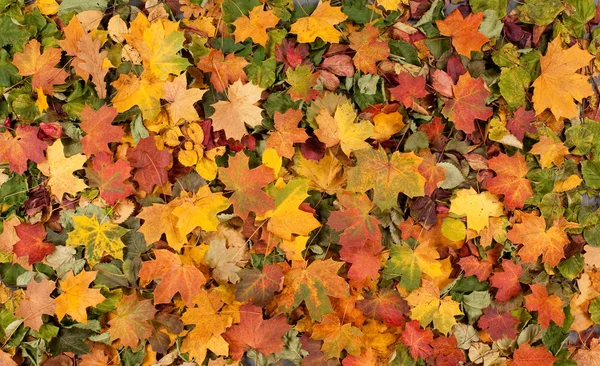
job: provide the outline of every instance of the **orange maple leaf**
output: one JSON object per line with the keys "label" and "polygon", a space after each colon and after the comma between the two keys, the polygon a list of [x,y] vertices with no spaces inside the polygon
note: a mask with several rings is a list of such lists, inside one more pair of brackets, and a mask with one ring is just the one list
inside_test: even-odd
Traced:
{"label": "orange maple leaf", "polygon": [[478,31],[478,29],[483,19],[483,12],[474,14],[470,14],[464,19],[462,13],[457,9],[444,19],[435,22],[441,34],[452,38],[452,44],[458,53],[465,56],[470,57],[472,51],[480,51],[482,46],[490,41],[485,35]]}

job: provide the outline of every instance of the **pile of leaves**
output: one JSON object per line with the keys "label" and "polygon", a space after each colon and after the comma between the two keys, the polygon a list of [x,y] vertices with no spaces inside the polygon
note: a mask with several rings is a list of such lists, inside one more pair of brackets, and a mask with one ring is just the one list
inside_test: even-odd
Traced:
{"label": "pile of leaves", "polygon": [[592,0],[525,0],[517,4],[503,0],[334,0],[311,4],[289,0],[42,0],[0,0],[0,219],[0,365],[9,365],[316,365],[598,365],[600,349],[600,249],[600,92],[597,79],[600,62],[600,11]]}

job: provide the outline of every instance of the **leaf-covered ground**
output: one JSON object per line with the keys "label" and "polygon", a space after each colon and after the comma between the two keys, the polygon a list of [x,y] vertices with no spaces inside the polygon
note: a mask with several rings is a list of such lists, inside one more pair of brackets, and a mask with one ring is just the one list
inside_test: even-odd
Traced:
{"label": "leaf-covered ground", "polygon": [[600,11],[592,0],[466,0],[335,0],[294,7],[292,0],[150,0],[128,4],[127,0],[0,0],[0,219],[0,365],[263,365],[536,365],[599,365],[600,324],[600,92],[597,79],[600,62]]}

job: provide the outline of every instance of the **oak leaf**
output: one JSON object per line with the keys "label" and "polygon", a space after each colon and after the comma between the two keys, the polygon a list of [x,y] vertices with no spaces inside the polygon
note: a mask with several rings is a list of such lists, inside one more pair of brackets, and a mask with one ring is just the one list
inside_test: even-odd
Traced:
{"label": "oak leaf", "polygon": [[483,20],[483,12],[473,14],[469,14],[465,19],[459,9],[456,9],[443,20],[437,20],[436,24],[441,34],[452,38],[452,44],[458,53],[470,58],[472,51],[478,52],[485,43],[490,42],[488,38],[478,30]]}
{"label": "oak leaf", "polygon": [[549,108],[555,118],[573,118],[579,115],[578,108],[573,99],[580,102],[585,98],[593,94],[592,86],[588,81],[588,77],[576,73],[577,70],[587,66],[594,57],[586,50],[581,50],[577,44],[566,50],[562,48],[562,37],[556,37],[548,46],[546,54],[540,57],[541,73],[533,83],[534,91],[532,100],[537,114],[540,114]]}
{"label": "oak leaf", "polygon": [[348,18],[342,11],[340,7],[332,7],[329,2],[321,2],[309,16],[300,18],[291,25],[290,33],[298,35],[297,41],[301,43],[311,43],[315,41],[317,37],[321,38],[323,41],[331,43],[339,43],[342,34],[334,26],[344,21]]}
{"label": "oak leaf", "polygon": [[262,309],[249,303],[240,307],[240,320],[239,324],[233,325],[224,333],[223,338],[229,343],[231,351],[231,355],[234,360],[239,360],[247,349],[253,349],[265,355],[273,353],[277,353],[283,349],[284,344],[281,338],[291,327],[286,321],[286,317],[282,314],[266,320],[263,320]]}
{"label": "oak leaf", "polygon": [[452,86],[454,97],[446,101],[443,108],[442,113],[454,123],[457,129],[469,134],[475,132],[475,119],[486,120],[490,118],[493,112],[492,108],[486,105],[486,99],[490,94],[486,87],[484,80],[481,78],[474,79],[468,74],[461,75],[456,85]]}
{"label": "oak leaf", "polygon": [[65,279],[59,282],[62,293],[56,299],[56,314],[59,320],[63,319],[65,315],[69,315],[74,320],[81,323],[87,323],[87,318],[86,309],[89,307],[94,307],[105,300],[99,289],[89,289],[89,286],[96,277],[98,271],[83,271],[76,275],[71,272],[68,273]]}
{"label": "oak leaf", "polygon": [[248,38],[252,39],[253,43],[259,44],[265,47],[268,39],[267,29],[275,27],[280,19],[274,14],[272,10],[263,10],[263,4],[255,7],[248,14],[238,18],[231,24],[235,26],[234,34],[236,42],[242,42]]}
{"label": "oak leaf", "polygon": [[40,163],[44,161],[44,151],[47,147],[47,143],[37,138],[39,128],[31,126],[18,126],[15,130],[15,137],[7,131],[0,133],[0,162],[8,162],[10,170],[22,175],[27,169],[27,161],[30,160],[36,163]]}
{"label": "oak leaf", "polygon": [[66,192],[72,196],[88,187],[83,180],[73,175],[73,172],[82,168],[87,159],[84,155],[80,154],[73,155],[67,158],[64,154],[64,147],[60,138],[47,148],[47,160],[39,164],[38,167],[43,174],[48,177],[47,183],[53,195],[61,201]]}
{"label": "oak leaf", "polygon": [[15,227],[15,231],[20,241],[14,244],[13,250],[16,255],[20,257],[28,256],[28,263],[31,264],[42,261],[46,256],[54,251],[55,247],[54,245],[43,241],[46,237],[46,231],[43,224],[39,223],[32,225],[23,223]]}
{"label": "oak leaf", "polygon": [[554,294],[549,296],[546,287],[540,284],[533,284],[530,286],[533,294],[525,295],[525,307],[530,311],[538,311],[538,322],[542,327],[547,328],[550,326],[550,322],[553,321],[561,328],[565,320],[565,315],[563,311],[563,307],[564,305],[563,300]]}
{"label": "oak leaf", "polygon": [[192,264],[187,261],[183,262],[181,257],[167,250],[161,249],[153,251],[157,259],[143,262],[139,274],[141,280],[148,281],[160,279],[160,281],[153,292],[155,305],[169,303],[175,294],[179,293],[184,303],[188,306],[193,306],[193,296],[201,291],[201,285],[206,282],[204,275]]}
{"label": "oak leaf", "polygon": [[376,62],[387,59],[390,53],[390,49],[387,42],[377,41],[379,34],[379,30],[368,23],[361,31],[353,31],[348,37],[350,42],[349,47],[355,51],[356,53],[353,58],[354,64],[358,70],[365,73],[378,74]]}
{"label": "oak leaf", "polygon": [[320,323],[313,326],[313,330],[311,338],[318,340],[323,340],[323,344],[321,350],[327,358],[340,358],[342,351],[345,350],[349,355],[358,356],[361,354],[361,350],[364,346],[365,336],[358,328],[348,323],[342,324],[337,314],[326,314]]}
{"label": "oak leaf", "polygon": [[18,69],[18,74],[22,76],[32,76],[31,84],[33,89],[42,88],[44,94],[51,95],[53,92],[53,86],[64,84],[69,73],[62,69],[53,67],[58,64],[61,57],[61,53],[60,49],[50,47],[41,52],[40,47],[40,43],[35,39],[31,39],[25,46],[22,52],[15,53],[13,59],[13,63]]}
{"label": "oak leaf", "polygon": [[44,314],[52,316],[56,313],[56,301],[50,296],[56,287],[55,282],[44,279],[37,283],[35,279],[31,279],[27,285],[27,289],[25,293],[28,297],[20,302],[16,310],[15,315],[24,319],[24,325],[38,331],[43,323],[42,315]]}
{"label": "oak leaf", "polygon": [[211,106],[216,110],[211,117],[214,130],[224,130],[228,138],[232,138],[239,141],[247,132],[245,123],[254,128],[262,123],[262,109],[255,104],[260,101],[263,89],[251,83],[244,84],[238,79],[228,90],[228,101],[219,101]]}
{"label": "oak leaf", "polygon": [[365,192],[370,189],[374,189],[373,201],[381,210],[389,210],[396,205],[398,193],[402,193],[410,197],[423,196],[424,192],[425,178],[418,172],[418,168],[423,160],[412,152],[404,153],[394,152],[389,160],[384,149],[381,147],[377,149],[364,149],[355,152],[358,164],[349,171],[347,190],[355,192]]}
{"label": "oak leaf", "polygon": [[519,151],[511,157],[505,154],[501,154],[493,158],[488,161],[489,167],[496,172],[497,176],[489,180],[486,186],[487,190],[494,194],[500,194],[504,195],[504,203],[507,209],[513,210],[516,208],[523,208],[526,200],[533,196],[533,190],[530,181],[525,177],[529,170],[526,163],[525,158]]}
{"label": "oak leaf", "polygon": [[284,285],[282,293],[277,298],[280,311],[290,313],[304,302],[312,319],[320,321],[325,314],[333,313],[333,308],[328,297],[341,298],[345,298],[348,294],[348,283],[336,274],[344,263],[328,259],[326,260],[317,260],[309,264],[307,268],[293,268],[285,274]]}
{"label": "oak leaf", "polygon": [[157,150],[154,138],[152,136],[139,140],[135,148],[127,149],[127,158],[132,167],[136,169],[133,177],[138,183],[141,189],[150,193],[155,185],[162,185],[168,182],[167,168],[172,162],[172,155],[166,150]]}
{"label": "oak leaf", "polygon": [[485,228],[489,226],[489,217],[498,217],[503,215],[503,206],[498,197],[488,192],[477,193],[472,187],[468,189],[460,189],[456,191],[455,197],[451,199],[450,213],[467,218],[467,228],[473,230],[478,233]]}
{"label": "oak leaf", "polygon": [[136,347],[141,340],[145,340],[151,336],[154,328],[150,322],[154,317],[156,310],[149,299],[139,299],[135,293],[122,298],[116,305],[116,310],[111,313],[111,318],[108,322],[109,327],[110,340],[114,341],[119,338],[123,347]]}

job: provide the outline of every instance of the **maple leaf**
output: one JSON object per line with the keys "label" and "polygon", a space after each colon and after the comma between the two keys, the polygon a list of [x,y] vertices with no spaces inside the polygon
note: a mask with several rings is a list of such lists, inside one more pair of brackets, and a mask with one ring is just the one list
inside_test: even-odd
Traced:
{"label": "maple leaf", "polygon": [[540,164],[542,168],[548,168],[553,164],[558,167],[562,166],[564,161],[564,157],[569,154],[568,148],[560,141],[556,141],[550,137],[544,136],[540,136],[540,141],[533,145],[529,152],[532,154],[540,155]]}
{"label": "maple leaf", "polygon": [[507,234],[507,238],[515,244],[523,244],[518,254],[525,263],[536,263],[538,258],[542,255],[542,262],[546,263],[551,266],[556,266],[565,257],[564,252],[564,247],[569,243],[569,239],[563,228],[557,225],[553,225],[550,229],[546,230],[546,222],[543,217],[537,215],[535,211],[530,213],[521,213],[521,222],[514,224],[512,228]]}
{"label": "maple leaf", "polygon": [[157,204],[143,208],[141,212],[136,216],[144,221],[139,230],[145,237],[146,242],[150,243],[154,243],[160,239],[163,233],[166,234],[166,238],[169,246],[176,250],[180,250],[186,242],[186,235],[181,233],[177,226],[178,218],[172,214],[173,210],[180,205],[180,200],[174,200],[166,204]]}
{"label": "maple leaf", "polygon": [[161,109],[160,99],[164,96],[164,82],[146,69],[139,77],[132,74],[120,74],[119,78],[110,84],[118,91],[112,100],[113,107],[120,113],[124,112],[137,105],[141,111],[143,118],[149,120],[153,120],[159,113]]}
{"label": "maple leaf", "polygon": [[182,194],[180,203],[173,210],[171,214],[178,218],[176,226],[180,233],[185,236],[197,227],[201,227],[205,231],[216,231],[219,221],[216,214],[228,208],[231,204],[227,198],[223,197],[222,192],[212,193],[208,185],[204,185],[195,194],[187,193]]}
{"label": "maple leaf", "polygon": [[364,345],[365,339],[365,335],[357,328],[348,323],[342,324],[337,314],[326,314],[320,323],[313,326],[313,330],[311,338],[318,340],[323,340],[323,344],[321,350],[327,358],[340,358],[343,349],[350,355],[359,356]]}
{"label": "maple leaf", "polygon": [[600,340],[596,338],[591,340],[589,349],[581,349],[577,350],[577,352],[572,358],[573,361],[577,362],[578,365],[593,365],[598,362]]}
{"label": "maple leaf", "polygon": [[390,53],[390,49],[387,42],[376,41],[379,36],[379,30],[368,23],[361,31],[353,31],[348,37],[350,42],[349,47],[355,51],[356,53],[353,58],[354,64],[358,70],[366,73],[377,74],[377,69],[376,62],[387,59]]}
{"label": "maple leaf", "polygon": [[159,151],[156,147],[155,141],[153,137],[148,137],[140,140],[135,147],[127,150],[127,158],[132,167],[136,169],[133,178],[139,185],[141,189],[150,193],[155,185],[162,185],[168,182],[167,168],[172,162],[172,155],[166,150]]}
{"label": "maple leaf", "polygon": [[35,279],[31,279],[27,285],[27,289],[25,292],[27,298],[19,302],[19,305],[16,310],[15,315],[24,319],[24,325],[38,332],[43,323],[42,315],[44,314],[53,316],[56,311],[56,301],[50,296],[55,288],[55,282],[44,279],[37,283]]}
{"label": "maple leaf", "polygon": [[523,106],[516,110],[512,118],[508,119],[506,127],[519,141],[523,141],[525,133],[535,133],[537,130],[536,126],[531,123],[536,120],[534,112],[530,110],[526,110],[524,106]]}
{"label": "maple leaf", "polygon": [[433,348],[430,346],[433,342],[433,333],[429,328],[421,329],[418,320],[412,320],[406,324],[404,331],[402,333],[401,340],[404,345],[408,347],[411,355],[415,359],[421,358],[426,359],[433,355]]}
{"label": "maple leaf", "polygon": [[111,153],[108,144],[112,142],[118,142],[125,134],[122,128],[118,126],[113,126],[111,123],[118,114],[115,108],[104,105],[97,111],[93,110],[86,104],[81,114],[81,120],[80,127],[87,134],[81,139],[83,153],[87,156],[96,155],[101,152]]}
{"label": "maple leaf", "polygon": [[407,244],[399,245],[393,245],[390,250],[390,259],[386,262],[383,276],[390,278],[401,276],[400,285],[410,292],[420,286],[422,272],[434,278],[441,274],[441,262],[438,261],[439,255],[435,248],[424,243],[417,246],[414,251]]}
{"label": "maple leaf", "polygon": [[278,111],[275,112],[274,117],[274,123],[275,131],[273,131],[267,140],[267,148],[274,148],[280,156],[290,159],[292,158],[295,152],[293,144],[296,143],[304,143],[309,137],[304,128],[298,127],[298,123],[302,120],[303,114],[301,110],[289,109],[283,114]]}
{"label": "maple leaf", "polygon": [[535,348],[530,346],[529,342],[526,342],[514,351],[513,359],[514,360],[510,362],[510,366],[552,366],[557,359],[557,358],[550,353],[544,345]]}
{"label": "maple leaf", "polygon": [[398,111],[390,113],[379,113],[373,117],[373,121],[374,125],[372,138],[378,141],[384,141],[390,139],[394,135],[402,130],[406,126],[403,121],[403,117]]}
{"label": "maple leaf", "polygon": [[63,319],[65,315],[69,315],[74,320],[81,323],[87,323],[87,318],[86,309],[89,307],[94,307],[105,300],[99,289],[89,289],[89,285],[96,277],[98,271],[83,271],[76,275],[72,272],[68,273],[65,279],[59,282],[62,293],[56,299],[56,314],[59,320]]}
{"label": "maple leaf", "polygon": [[315,41],[317,37],[321,38],[323,41],[331,43],[338,43],[342,35],[334,26],[346,20],[348,17],[342,12],[340,7],[332,7],[329,2],[321,2],[309,16],[298,19],[291,26],[290,33],[298,35],[297,41],[301,43],[310,43]]}
{"label": "maple leaf", "polygon": [[319,128],[314,131],[316,136],[329,147],[337,145],[339,143],[342,150],[345,154],[349,156],[351,152],[362,149],[370,148],[370,145],[364,141],[373,134],[373,126],[370,122],[366,120],[356,123],[357,116],[352,107],[348,102],[337,107],[333,118],[326,109],[322,109],[316,118]]}
{"label": "maple leaf", "polygon": [[130,173],[131,167],[128,163],[122,160],[118,160],[113,163],[111,161],[111,155],[101,151],[93,160],[91,168],[86,168],[86,176],[89,180],[90,186],[98,188],[101,197],[110,205],[114,205],[117,201],[122,200],[136,192],[130,183],[124,182],[131,177]]}
{"label": "maple leaf", "polygon": [[547,329],[550,325],[550,321],[554,321],[557,325],[562,326],[565,319],[565,315],[563,311],[563,300],[554,294],[549,296],[546,287],[540,284],[532,284],[530,287],[533,293],[525,296],[525,307],[530,311],[538,311],[538,321],[541,326]]}
{"label": "maple leaf", "polygon": [[67,158],[64,154],[64,147],[62,141],[59,139],[46,149],[47,160],[39,164],[38,167],[43,174],[48,177],[47,183],[53,195],[61,201],[66,192],[72,196],[88,187],[83,180],[73,175],[73,172],[82,168],[87,159],[84,155],[80,154],[73,155]]}
{"label": "maple leaf", "polygon": [[374,208],[374,205],[364,193],[353,193],[344,191],[336,195],[342,210],[332,212],[328,220],[329,226],[338,231],[343,231],[340,237],[340,244],[344,246],[355,247],[360,246],[368,240],[375,242],[381,242],[381,233],[379,227],[379,221],[368,213]]}
{"label": "maple leaf", "polygon": [[216,291],[207,291],[201,288],[201,291],[192,298],[196,307],[188,307],[181,319],[185,324],[192,324],[196,326],[183,340],[180,351],[188,353],[197,360],[205,360],[207,349],[218,355],[227,356],[230,347],[221,334],[232,324],[234,317],[238,317],[237,312],[229,311],[219,311],[223,304]]}
{"label": "maple leaf", "polygon": [[13,247],[20,239],[17,234],[16,229],[21,223],[18,217],[13,213],[8,219],[4,219],[2,223],[2,233],[0,233],[0,252],[4,252],[6,254],[13,253]]}
{"label": "maple leaf", "polygon": [[438,337],[432,342],[433,350],[433,358],[435,358],[435,364],[442,366],[451,366],[460,364],[465,362],[465,356],[463,351],[458,348],[458,343],[456,338],[453,333],[450,337],[446,337],[442,336]]}
{"label": "maple leaf", "polygon": [[248,14],[238,18],[231,24],[235,26],[235,30],[233,33],[236,42],[242,42],[248,38],[251,38],[254,43],[259,44],[265,47],[268,39],[267,29],[275,27],[280,19],[274,14],[272,10],[263,10],[263,4],[255,7]]}
{"label": "maple leaf", "polygon": [[43,224],[40,223],[32,225],[22,223],[14,228],[19,239],[18,243],[15,243],[13,249],[15,254],[20,257],[28,256],[28,263],[31,264],[42,261],[46,256],[54,251],[55,247],[54,245],[43,241],[46,237],[46,231]]}
{"label": "maple leaf", "polygon": [[171,119],[174,123],[178,123],[181,119],[188,121],[195,121],[199,119],[198,114],[194,106],[194,104],[203,97],[207,90],[201,90],[197,88],[193,88],[187,89],[187,81],[185,73],[177,77],[171,82],[166,82],[164,85],[164,94],[163,99],[167,100],[169,103],[166,108],[169,114]]}
{"label": "maple leaf", "polygon": [[409,310],[408,306],[406,302],[395,289],[389,289],[385,288],[376,292],[372,292],[365,295],[364,299],[360,300],[356,302],[356,307],[363,312],[366,317],[371,317],[381,321],[390,326],[402,326],[404,323],[404,316]]}
{"label": "maple leaf", "polygon": [[280,267],[275,265],[265,265],[262,271],[256,268],[248,269],[242,269],[239,273],[241,281],[236,288],[236,298],[238,301],[245,302],[251,301],[255,305],[263,307],[268,304],[273,297],[275,292],[279,292],[282,288],[283,284],[283,273]]}
{"label": "maple leaf", "polygon": [[503,260],[502,263],[503,272],[496,272],[490,277],[491,286],[496,288],[499,290],[496,294],[495,299],[500,302],[505,302],[519,294],[521,290],[521,286],[519,282],[519,278],[523,272],[522,266],[520,264],[516,264],[509,260]]}
{"label": "maple leaf", "polygon": [[489,257],[485,260],[478,258],[474,256],[468,256],[460,259],[458,263],[463,271],[465,272],[465,276],[476,276],[480,282],[486,281],[492,272],[493,266],[496,259],[497,261],[497,256],[494,258],[489,258]]}
{"label": "maple leaf", "polygon": [[286,318],[282,313],[270,319],[263,320],[262,309],[249,303],[240,307],[240,320],[239,324],[233,325],[224,333],[223,338],[229,343],[231,351],[231,355],[234,360],[239,360],[247,349],[253,349],[263,354],[267,355],[280,352],[283,348],[284,344],[281,338],[291,327],[286,321]]}
{"label": "maple leaf", "polygon": [[406,153],[393,152],[389,161],[385,149],[381,148],[376,149],[365,149],[356,151],[357,165],[349,171],[347,190],[355,192],[365,192],[370,189],[374,189],[373,202],[382,210],[388,210],[396,205],[398,193],[402,193],[410,197],[423,196],[424,192],[425,178],[418,172],[418,168],[423,160],[412,152]]}
{"label": "maple leaf", "polygon": [[319,75],[317,73],[313,73],[310,65],[300,65],[293,69],[289,68],[286,72],[286,81],[290,86],[288,93],[293,101],[300,100],[309,101],[315,99],[319,92],[313,88],[316,84]]}
{"label": "maple leaf", "polygon": [[264,165],[260,165],[254,169],[249,169],[249,159],[244,153],[239,153],[229,159],[229,164],[228,168],[219,167],[219,178],[225,185],[228,190],[234,191],[229,200],[234,208],[234,212],[244,220],[246,220],[251,211],[257,214],[255,215],[261,216],[274,207],[274,200],[262,190],[266,186],[273,181],[273,174],[272,169]]}
{"label": "maple leaf", "polygon": [[436,24],[441,34],[452,38],[452,44],[458,53],[470,58],[472,51],[478,52],[484,44],[490,41],[485,35],[478,31],[483,19],[483,12],[473,14],[469,14],[465,19],[460,11],[456,9],[443,20],[437,20]]}
{"label": "maple leaf", "polygon": [[211,117],[214,130],[224,130],[228,138],[239,140],[247,133],[245,123],[254,128],[262,123],[262,109],[255,105],[260,100],[263,89],[257,86],[252,83],[242,84],[241,80],[237,80],[228,90],[228,101],[219,101],[211,106],[216,110]]}
{"label": "maple leaf", "polygon": [[416,100],[416,99],[425,97],[429,94],[425,88],[426,82],[425,78],[422,76],[417,76],[415,77],[408,72],[402,72],[396,76],[396,81],[398,82],[398,86],[389,89],[390,92],[394,99],[399,101],[407,108],[412,107]]}
{"label": "maple leaf", "polygon": [[31,126],[18,126],[15,130],[15,137],[8,131],[0,133],[0,162],[8,162],[10,170],[22,175],[27,169],[27,161],[30,160],[39,163],[44,162],[44,151],[47,147],[47,143],[37,138],[39,128]]}
{"label": "maple leaf", "polygon": [[577,70],[587,66],[594,57],[586,50],[581,50],[577,44],[566,50],[562,48],[561,37],[556,37],[548,46],[546,54],[540,57],[540,63],[541,71],[538,77],[533,83],[534,91],[532,99],[535,110],[538,115],[546,109],[550,109],[555,118],[573,118],[579,115],[578,108],[573,99],[580,102],[585,98],[593,94],[592,86],[588,81],[588,77],[576,73]]}
{"label": "maple leaf", "polygon": [[123,347],[136,347],[140,341],[148,338],[152,335],[153,327],[150,322],[154,317],[156,310],[149,299],[139,299],[135,293],[130,295],[125,296],[117,303],[115,311],[111,313],[111,318],[108,322],[109,327],[110,340],[114,341],[119,338]]}
{"label": "maple leaf", "polygon": [[18,69],[18,74],[22,76],[33,76],[31,83],[33,89],[41,88],[45,94],[52,95],[54,85],[60,85],[65,83],[65,79],[69,76],[67,72],[61,68],[53,67],[60,61],[61,55],[60,49],[50,47],[46,49],[41,53],[40,48],[40,44],[36,39],[32,39],[24,46],[23,51],[15,53],[13,59],[13,63]]}
{"label": "maple leaf", "polygon": [[504,204],[508,209],[513,210],[516,208],[523,208],[526,200],[533,196],[533,192],[530,181],[525,177],[529,170],[526,163],[525,158],[519,151],[511,157],[502,153],[488,161],[489,167],[496,172],[497,176],[489,180],[485,188],[492,193],[504,195]]}
{"label": "maple leaf", "polygon": [[336,274],[344,263],[328,259],[326,260],[317,260],[313,262],[306,268],[293,268],[285,274],[283,291],[277,298],[280,310],[289,313],[298,307],[303,301],[307,307],[311,318],[320,322],[323,316],[333,312],[333,309],[329,297],[342,298],[348,296],[348,283]]}
{"label": "maple leaf", "polygon": [[356,246],[344,245],[340,252],[340,258],[346,262],[352,264],[348,272],[348,276],[352,281],[362,282],[366,280],[371,280],[375,279],[381,266],[381,262],[378,256],[384,248],[379,241],[366,240],[364,243]]}
{"label": "maple leaf", "polygon": [[423,160],[418,168],[419,173],[427,180],[424,187],[424,194],[428,196],[432,195],[435,190],[441,186],[444,181],[446,177],[446,170],[444,167],[437,165],[438,162],[436,156],[427,150],[421,150],[418,154]]}
{"label": "maple leaf", "polygon": [[149,281],[157,279],[161,280],[153,291],[154,295],[154,304],[160,304],[169,303],[175,294],[179,293],[184,303],[188,306],[193,306],[193,296],[201,291],[201,285],[207,281],[204,276],[194,265],[182,261],[181,257],[167,250],[161,249],[153,251],[157,259],[143,262],[139,274],[140,280]]}
{"label": "maple leaf", "polygon": [[422,286],[410,293],[406,298],[407,303],[411,306],[411,312],[410,319],[419,321],[422,327],[425,327],[432,322],[435,329],[439,330],[442,334],[448,334],[456,323],[455,316],[462,315],[459,304],[450,297],[440,298],[440,291],[436,285],[431,281],[427,280],[422,280]]}
{"label": "maple leaf", "polygon": [[246,249],[245,245],[242,247],[231,246],[227,247],[225,237],[217,237],[210,242],[210,246],[205,256],[205,261],[213,270],[213,276],[215,280],[224,281],[235,283],[239,281],[238,273],[243,266],[239,263],[245,263],[244,258],[246,255]]}
{"label": "maple leaf", "polygon": [[95,88],[99,98],[104,99],[106,98],[107,91],[106,84],[104,80],[109,71],[109,66],[106,65],[105,60],[108,55],[108,50],[100,51],[102,44],[101,40],[92,38],[92,37],[86,34],[77,41],[76,45],[78,50],[77,51],[75,60],[73,61],[75,69],[77,75],[81,76],[86,81],[90,76],[95,86]]}
{"label": "maple leaf", "polygon": [[299,209],[300,206],[308,196],[307,192],[308,188],[308,180],[303,178],[294,178],[287,183],[277,194],[274,201],[275,208],[264,215],[269,218],[267,225],[267,230],[277,236],[288,241],[292,240],[292,235],[295,234],[305,236],[315,229],[321,226],[320,222],[314,218],[313,214]]}
{"label": "maple leaf", "polygon": [[454,98],[446,101],[442,113],[448,118],[455,123],[456,128],[469,134],[475,132],[475,119],[486,120],[491,117],[493,112],[491,107],[486,107],[486,99],[490,94],[486,87],[484,80],[481,78],[473,79],[468,73],[461,76],[456,84],[452,86]]}
{"label": "maple leaf", "polygon": [[498,197],[488,192],[477,193],[472,187],[468,189],[461,189],[456,191],[455,197],[451,199],[450,213],[460,216],[466,216],[467,220],[467,228],[475,231],[478,233],[485,228],[489,226],[489,217],[498,217],[503,215],[503,206]]}
{"label": "maple leaf", "polygon": [[335,156],[331,150],[327,150],[324,155],[320,160],[316,161],[305,159],[299,151],[294,157],[294,163],[293,168],[299,175],[310,179],[309,189],[322,191],[329,194],[333,194],[346,183],[346,177],[341,162]]}
{"label": "maple leaf", "polygon": [[66,246],[85,246],[86,258],[91,267],[97,264],[103,256],[107,254],[119,259],[123,259],[123,254],[122,250],[125,246],[120,238],[128,232],[128,230],[115,224],[108,220],[99,221],[95,215],[90,218],[86,216],[73,216],[74,230],[69,233],[66,242]]}
{"label": "maple leaf", "polygon": [[509,312],[499,313],[497,309],[489,307],[483,310],[483,314],[479,319],[477,325],[483,329],[487,329],[490,334],[490,337],[495,341],[506,337],[513,340],[517,335],[517,331],[516,326],[521,322]]}
{"label": "maple leaf", "polygon": [[208,55],[201,57],[197,65],[200,70],[211,73],[210,81],[217,92],[223,92],[232,83],[239,81],[241,83],[247,81],[247,76],[244,70],[244,68],[250,64],[243,58],[231,53],[225,56],[221,50],[211,49]]}

